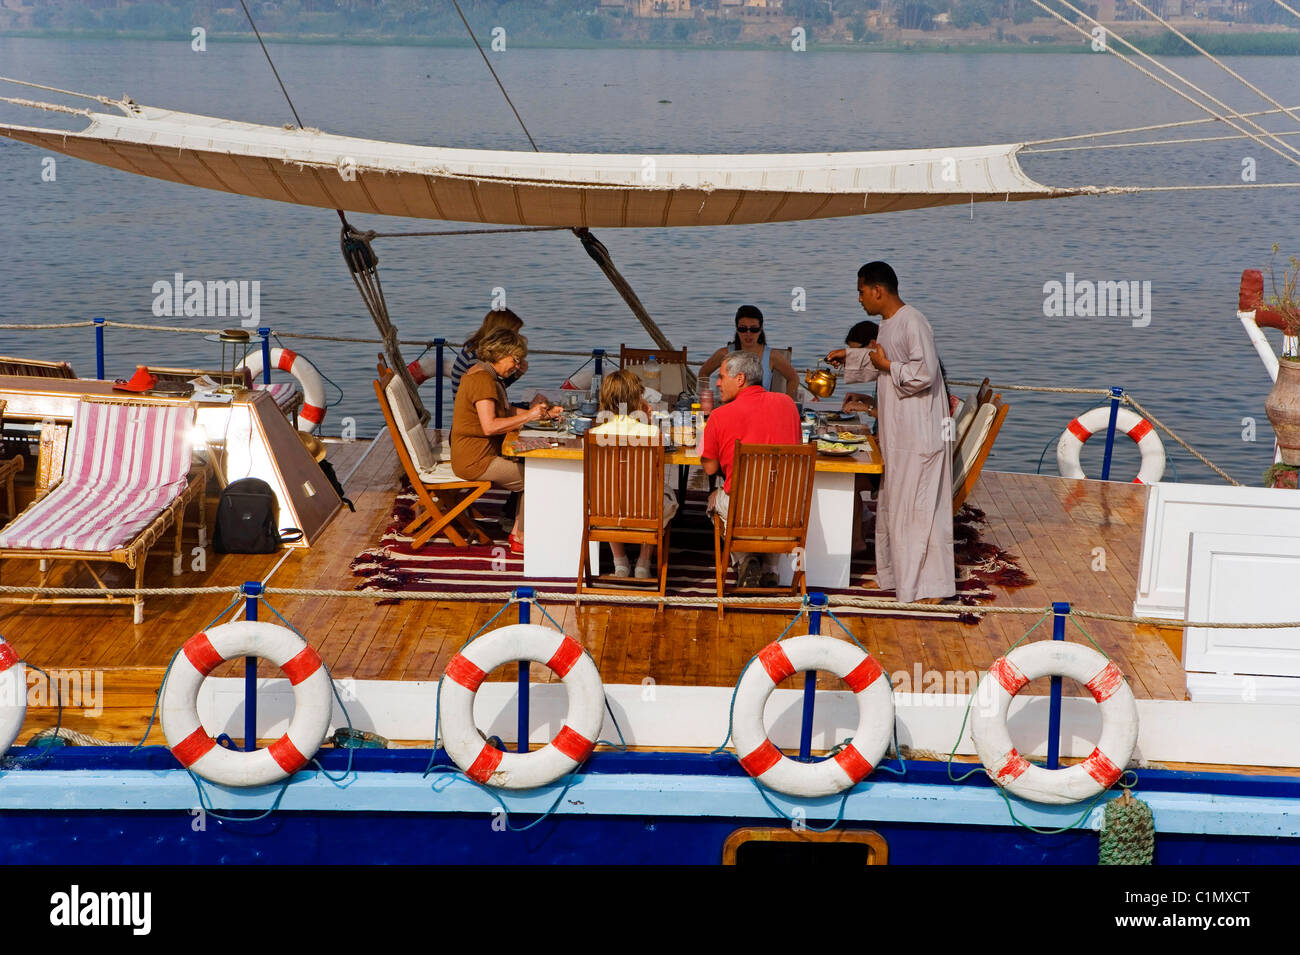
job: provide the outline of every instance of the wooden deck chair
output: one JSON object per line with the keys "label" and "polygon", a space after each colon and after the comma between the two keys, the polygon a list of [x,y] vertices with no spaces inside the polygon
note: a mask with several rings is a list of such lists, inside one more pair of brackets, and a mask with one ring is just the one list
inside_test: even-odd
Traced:
{"label": "wooden deck chair", "polygon": [[[669,530],[664,517],[664,450],[661,436],[598,434],[587,432],[584,437],[583,465],[584,483],[584,521],[576,592],[579,600],[584,593],[626,593],[630,589],[656,588],[660,598],[665,595],[668,562]],[[593,577],[589,545],[593,542],[614,542],[656,546],[659,572],[657,579],[615,578],[609,575]]]}
{"label": "wooden deck chair", "polygon": [[0,356],[0,375],[4,375],[66,379],[76,379],[76,374],[67,362],[52,362],[15,357]]}
{"label": "wooden deck chair", "polygon": [[379,379],[373,383],[396,452],[419,503],[414,518],[402,531],[407,535],[415,534],[410,547],[416,551],[441,532],[457,547],[465,547],[469,543],[490,543],[490,538],[474,521],[479,516],[472,506],[491,486],[490,481],[465,481],[455,476],[449,460],[443,461],[431,442],[404,384],[384,362],[379,364]]}
{"label": "wooden deck chair", "polygon": [[[725,522],[719,514],[714,516],[718,620],[723,618],[726,581],[732,552],[768,554],[802,552],[807,538],[817,452],[815,444],[791,445],[746,445],[737,441],[732,466],[728,513]],[[748,594],[806,594],[805,572],[801,560],[796,566],[790,587],[744,588],[742,592]]]}
{"label": "wooden deck chair", "polygon": [[[6,491],[7,501],[6,519],[12,519],[16,514],[15,481],[16,475],[23,470],[25,462],[23,456],[20,454],[13,457],[0,461],[0,482],[4,483]],[[7,405],[6,401],[0,400],[0,432],[3,427],[4,411]]]}
{"label": "wooden deck chair", "polygon": [[[780,372],[773,369],[769,391],[776,393],[788,393],[788,383],[785,378]],[[771,349],[776,352],[783,352],[788,360],[793,361],[793,347],[788,347],[783,349],[777,348]],[[796,387],[796,401],[802,400],[798,396],[799,388]],[[796,379],[797,386],[802,387],[802,383]]]}
{"label": "wooden deck chair", "polygon": [[985,378],[975,393],[965,398],[953,416],[953,429],[954,457],[957,457],[972,422],[979,407],[990,400],[991,394],[989,379]]}
{"label": "wooden deck chair", "polygon": [[632,371],[640,375],[650,356],[654,356],[661,369],[661,384],[660,391],[671,406],[681,392],[694,390],[692,386],[693,378],[687,364],[687,349],[683,348],[679,351],[648,348],[630,348],[625,345],[620,345],[620,365],[622,369]]}
{"label": "wooden deck chair", "polygon": [[[190,435],[195,413],[192,405],[115,398],[83,397],[78,403],[69,438],[67,462],[60,482],[0,531],[0,558],[41,559],[40,587],[48,587],[52,564],[63,559],[83,563],[101,589],[108,589],[91,562],[117,562],[135,570],[135,587],[142,587],[149,548],[174,525],[173,575],[181,575],[183,519],[186,508],[194,500],[200,501],[200,544],[206,541],[206,521],[203,506],[208,467],[192,469]],[[143,622],[144,596],[120,597],[108,592],[102,597],[4,597],[0,602],[74,604],[131,602],[134,607],[134,623]]]}
{"label": "wooden deck chair", "polygon": [[991,400],[981,405],[975,416],[960,455],[954,455],[953,493],[953,514],[956,514],[975,486],[983,466],[989,455],[996,438],[1009,411],[1009,406],[1002,401],[1001,394],[991,396]]}

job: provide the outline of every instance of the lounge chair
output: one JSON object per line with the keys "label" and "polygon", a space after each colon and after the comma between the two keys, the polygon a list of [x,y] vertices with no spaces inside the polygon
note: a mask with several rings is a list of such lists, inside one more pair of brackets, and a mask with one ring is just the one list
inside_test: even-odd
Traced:
{"label": "lounge chair", "polygon": [[52,362],[8,356],[0,356],[0,375],[10,376],[41,377],[63,379],[73,379],[77,377],[70,365],[66,362]]}
{"label": "lounge chair", "polygon": [[439,533],[443,533],[456,547],[467,547],[467,536],[473,543],[490,543],[490,539],[474,521],[479,517],[472,505],[492,486],[489,481],[465,481],[455,476],[449,460],[440,460],[441,455],[431,442],[405,384],[385,363],[379,364],[379,379],[373,383],[394,447],[408,480],[416,494],[419,505],[413,519],[402,532],[415,535],[410,545],[416,551]]}
{"label": "lounge chair", "polygon": [[[174,524],[173,575],[181,574],[183,519],[188,504],[200,501],[200,542],[207,536],[203,504],[208,468],[192,469],[189,434],[194,422],[194,407],[176,402],[148,402],[137,399],[83,398],[79,401],[69,437],[67,462],[61,480],[0,531],[0,559],[36,559],[41,561],[40,587],[48,587],[52,564],[63,559],[81,562],[102,589],[109,590],[91,562],[116,562],[135,570],[135,588],[143,588],[145,563],[151,546]],[[121,597],[108,592],[102,597],[26,596],[0,598],[3,603],[93,604],[130,602],[134,607],[134,623],[143,622],[144,596]]]}

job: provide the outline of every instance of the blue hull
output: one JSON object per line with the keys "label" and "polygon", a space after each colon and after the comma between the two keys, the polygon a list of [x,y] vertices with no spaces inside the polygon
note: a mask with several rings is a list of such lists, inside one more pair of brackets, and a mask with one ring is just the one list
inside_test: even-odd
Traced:
{"label": "blue hull", "polygon": [[[429,750],[356,752],[352,782],[332,784],[318,773],[299,773],[276,811],[259,820],[223,821],[215,813],[195,814],[199,792],[166,751],[84,748],[39,755],[31,750],[13,749],[0,778],[0,858],[8,864],[195,864],[534,863],[719,864],[727,836],[744,827],[790,828],[729,756],[690,754],[597,754],[562,796],[555,812],[526,832],[503,831],[534,821],[561,796],[559,788],[502,796],[510,816],[497,810],[497,798],[453,773],[424,774]],[[903,778],[879,772],[852,792],[838,829],[872,829],[885,839],[890,864],[1096,864],[1100,837],[1093,827],[1043,836],[1014,824],[999,793],[982,777],[954,784],[942,764],[909,762]],[[1157,864],[1300,864],[1300,836],[1285,821],[1300,809],[1300,779],[1143,770],[1135,792],[1154,807]],[[207,798],[219,814],[253,816],[272,806],[281,787],[237,792],[204,785]],[[780,801],[783,813],[805,816],[809,828],[822,828],[837,815],[841,800]],[[1078,805],[1059,811],[1015,803],[1016,815],[1040,827],[1067,825],[1084,811]],[[319,757],[331,775],[342,776],[348,755],[330,750]]]}

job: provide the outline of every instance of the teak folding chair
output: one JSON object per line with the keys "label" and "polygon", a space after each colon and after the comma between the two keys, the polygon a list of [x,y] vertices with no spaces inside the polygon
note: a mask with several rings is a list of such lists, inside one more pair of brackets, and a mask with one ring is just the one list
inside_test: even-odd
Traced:
{"label": "teak folding chair", "polygon": [[[723,618],[727,575],[733,550],[743,553],[802,553],[807,539],[817,452],[815,444],[787,445],[747,445],[737,441],[732,465],[728,512],[725,522],[720,515],[714,515],[716,574],[719,620]],[[789,588],[780,587],[732,588],[747,594],[807,594],[803,561],[797,561]]]}
{"label": "teak folding chair", "polygon": [[962,445],[954,455],[953,493],[953,515],[957,513],[975,486],[996,438],[1009,411],[1009,406],[1004,403],[1000,394],[996,394],[979,408]]}
{"label": "teak folding chair", "polygon": [[[664,520],[664,450],[661,436],[598,434],[589,432],[584,435],[583,463],[584,485],[584,521],[576,592],[579,600],[584,593],[626,593],[630,589],[656,587],[661,598],[666,592],[669,529]],[[589,545],[593,542],[615,542],[656,546],[659,573],[657,579],[614,578],[609,576],[593,577]],[[611,581],[618,581],[618,587],[609,586]]]}
{"label": "teak folding chair", "polygon": [[[0,531],[0,558],[41,559],[40,587],[47,587],[52,563],[63,559],[81,562],[102,589],[108,589],[90,562],[117,562],[135,570],[135,588],[142,588],[148,549],[174,524],[173,575],[181,575],[183,519],[188,504],[200,501],[200,543],[207,537],[203,505],[208,467],[192,470],[189,434],[196,414],[192,405],[111,398],[82,398],[78,404],[68,443],[68,459],[60,481]],[[144,596],[126,598],[107,593],[102,597],[4,597],[0,602],[74,604],[131,602],[134,606],[134,623],[143,622]]]}
{"label": "teak folding chair", "polygon": [[53,362],[9,356],[0,356],[0,375],[13,376],[39,377],[74,380],[77,376],[68,362]]}
{"label": "teak folding chair", "polygon": [[417,498],[418,505],[414,518],[403,530],[406,535],[415,534],[410,547],[417,550],[441,532],[457,547],[465,547],[469,542],[489,544],[491,538],[474,522],[479,516],[472,506],[492,485],[487,481],[465,481],[455,475],[449,461],[440,461],[404,384],[384,362],[379,364],[379,379],[373,383],[395,450]]}
{"label": "teak folding chair", "polygon": [[620,345],[620,368],[627,370],[631,370],[639,374],[651,356],[655,357],[657,364],[661,366],[661,392],[670,403],[683,391],[690,391],[692,378],[687,366],[687,348],[678,351],[648,348],[630,348],[625,345]]}

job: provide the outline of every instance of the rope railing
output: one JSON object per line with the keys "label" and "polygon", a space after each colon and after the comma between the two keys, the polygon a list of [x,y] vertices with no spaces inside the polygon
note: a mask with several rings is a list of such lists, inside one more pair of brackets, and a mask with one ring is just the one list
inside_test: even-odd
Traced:
{"label": "rope railing", "polygon": [[[265,586],[262,592],[267,596],[295,596],[351,599],[484,602],[511,601],[517,598],[513,590],[473,592],[404,592],[341,590]],[[957,618],[973,613],[1036,616],[1055,613],[1054,605],[1026,607],[958,606],[898,602],[876,598],[828,595],[829,606],[898,611],[918,611]],[[239,587],[225,586],[170,588],[62,588],[27,586],[0,586],[0,594],[59,596],[198,596],[209,595],[244,596]],[[1071,606],[1068,615],[1111,622],[1166,628],[1251,629],[1281,629],[1300,628],[1300,621],[1256,622],[1191,621],[1180,618],[1152,618],[1084,610]],[[635,594],[582,594],[581,603],[608,603],[634,605],[715,608],[719,601],[716,597],[658,596]],[[727,596],[720,602],[729,607],[769,607],[788,611],[794,596],[756,597]],[[541,591],[534,594],[533,601],[549,603],[571,603],[578,599],[573,593]]]}

